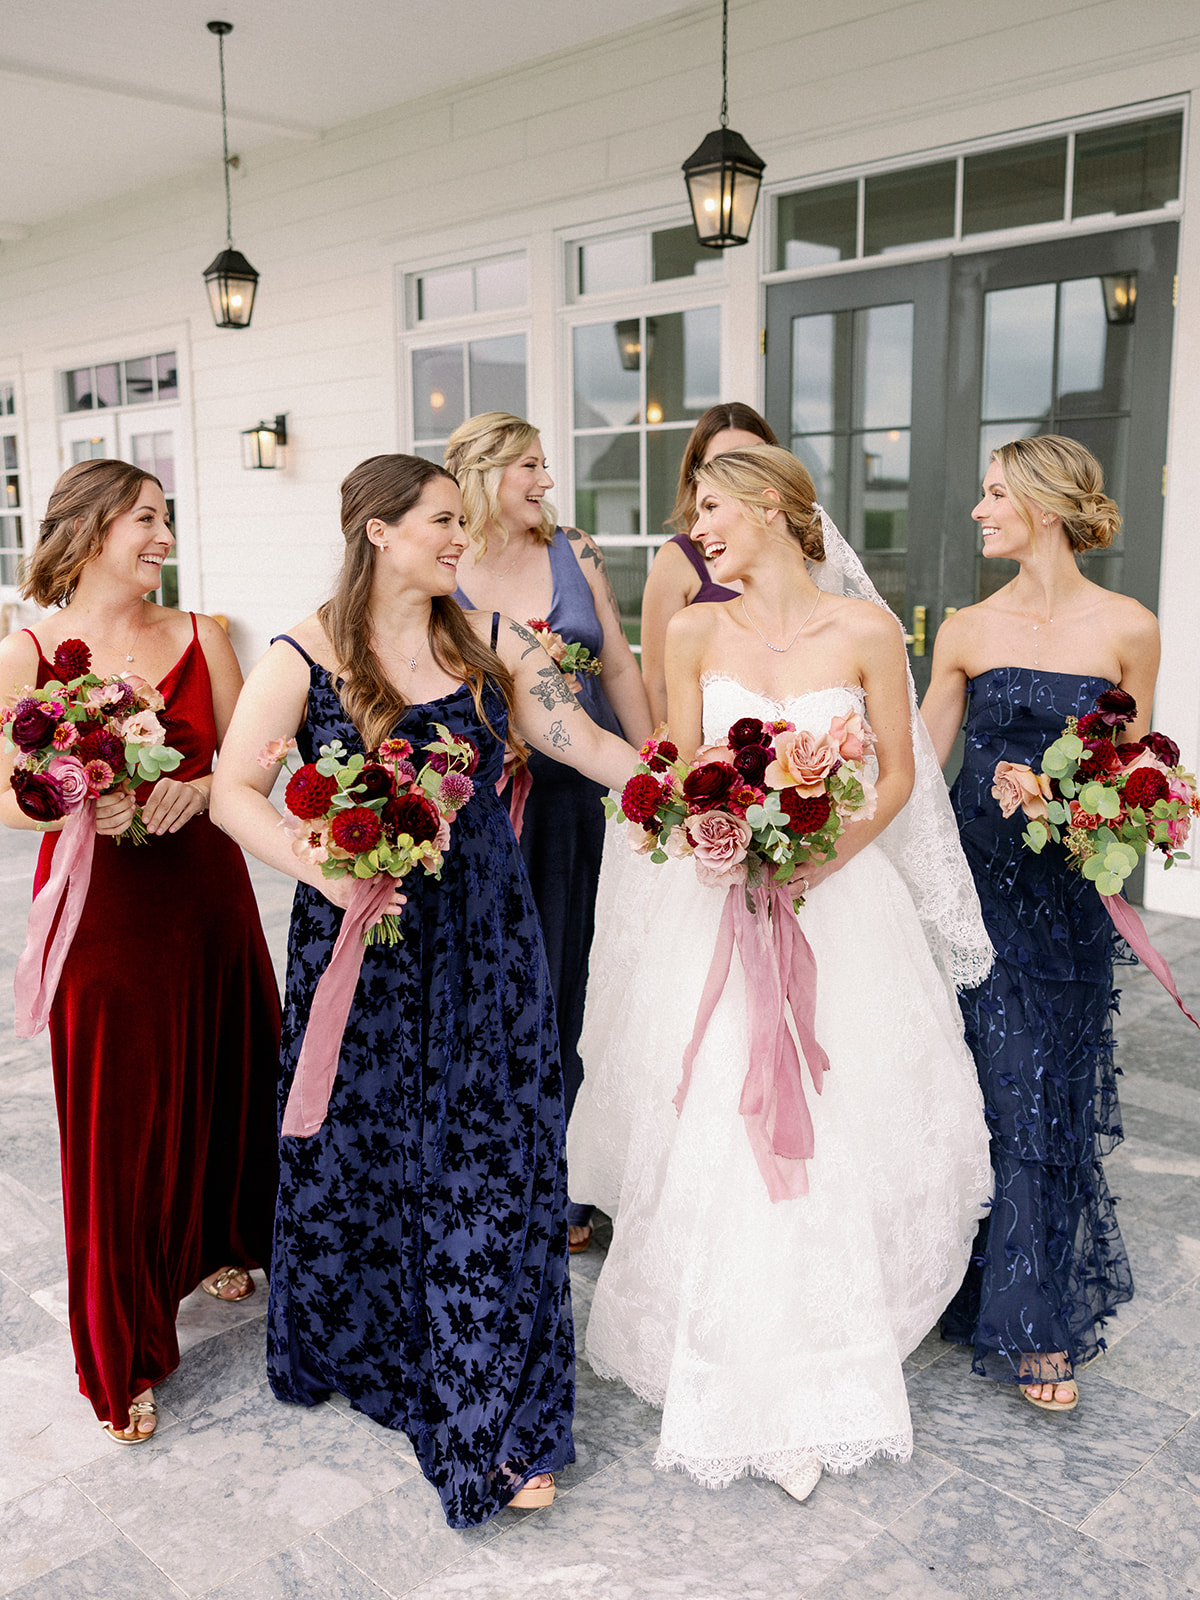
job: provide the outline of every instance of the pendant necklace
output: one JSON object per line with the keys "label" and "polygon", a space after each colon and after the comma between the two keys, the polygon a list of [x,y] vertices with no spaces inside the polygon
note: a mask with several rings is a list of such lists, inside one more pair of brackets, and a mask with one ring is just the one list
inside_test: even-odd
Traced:
{"label": "pendant necklace", "polygon": [[745,605],[744,596],[740,598],[741,608],[746,619],[752,628],[769,650],[775,653],[785,653],[791,649],[796,640],[812,618],[821,598],[823,591],[818,590],[816,599],[811,609],[786,645],[776,645],[771,643],[756,625],[750,616]]}
{"label": "pendant necklace", "polygon": [[128,663],[132,663],[137,642],[144,624],[145,606],[145,599],[143,598],[140,603],[139,622],[133,638],[128,647],[127,651],[123,652],[102,636],[97,636],[102,643],[119,655],[123,654],[124,660]]}
{"label": "pendant necklace", "polygon": [[1034,670],[1038,669],[1040,665],[1040,647],[1039,630],[1052,624],[1055,619],[1051,616],[1046,618],[1043,623],[1039,624],[1029,614],[1022,611],[1022,615],[1031,623],[1033,632]]}

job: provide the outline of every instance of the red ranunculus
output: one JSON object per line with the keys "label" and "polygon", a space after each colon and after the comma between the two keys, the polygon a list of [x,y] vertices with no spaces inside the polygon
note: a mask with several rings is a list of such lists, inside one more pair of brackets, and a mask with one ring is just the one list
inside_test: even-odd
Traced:
{"label": "red ranunculus", "polygon": [[748,747],[769,745],[771,735],[761,720],[748,717],[737,720],[731,727],[727,735],[727,742],[730,749],[736,752]]}
{"label": "red ranunculus", "polygon": [[330,829],[332,839],[339,848],[353,854],[368,852],[376,847],[383,836],[383,827],[376,812],[364,806],[356,806],[338,812],[333,818]]}
{"label": "red ranunculus", "polygon": [[361,770],[355,788],[355,792],[360,801],[390,797],[393,791],[392,778],[386,768],[380,765],[368,762]]}
{"label": "red ranunculus", "polygon": [[741,776],[752,784],[760,784],[773,754],[769,748],[759,744],[748,744],[737,749],[734,755],[732,765]]}
{"label": "red ranunculus", "polygon": [[67,811],[60,785],[51,777],[46,774],[29,772],[17,767],[11,774],[11,785],[18,807],[23,813],[36,821],[47,822],[55,821],[65,816]]}
{"label": "red ranunculus", "polygon": [[124,746],[121,740],[108,729],[100,728],[84,735],[72,748],[72,752],[84,765],[93,760],[103,761],[115,770],[124,768]]}
{"label": "red ranunculus", "polygon": [[9,733],[12,742],[23,752],[31,753],[50,743],[59,719],[47,704],[29,696],[17,702],[14,708]]}
{"label": "red ranunculus", "polygon": [[827,822],[832,810],[832,803],[827,793],[807,797],[800,795],[793,787],[779,791],[780,802],[793,828],[798,832],[807,833],[815,832]]}
{"label": "red ranunculus", "polygon": [[683,781],[683,794],[691,812],[720,808],[732,789],[740,783],[741,777],[734,767],[724,762],[708,762],[695,767]]}
{"label": "red ranunculus", "polygon": [[1132,765],[1147,748],[1143,742],[1131,742],[1120,744],[1115,746],[1118,757],[1124,766]]}
{"label": "red ranunculus", "polygon": [[385,830],[393,838],[400,834],[407,834],[416,843],[434,840],[439,832],[441,817],[437,807],[429,798],[418,793],[410,792],[385,803],[382,812],[382,819]]}
{"label": "red ranunculus", "polygon": [[91,653],[85,642],[78,639],[64,639],[54,651],[53,664],[56,672],[64,682],[68,682],[87,673],[91,666]]}
{"label": "red ranunculus", "polygon": [[1098,712],[1093,711],[1086,714],[1078,719],[1076,732],[1080,738],[1085,740],[1112,737],[1112,731],[1110,726]]}
{"label": "red ranunculus", "polygon": [[1087,781],[1117,770],[1121,767],[1122,763],[1113,744],[1105,740],[1089,741],[1084,757],[1079,766],[1076,778]]}
{"label": "red ranunculus", "polygon": [[1169,791],[1168,782],[1164,774],[1152,767],[1144,767],[1136,770],[1130,774],[1125,783],[1122,798],[1126,807],[1139,807],[1148,811],[1158,800],[1168,798]]}
{"label": "red ranunculus", "polygon": [[1095,703],[1097,711],[1108,725],[1112,727],[1123,726],[1134,718],[1137,710],[1136,701],[1125,690],[1113,688],[1100,693]]}
{"label": "red ranunculus", "polygon": [[1178,745],[1169,737],[1157,732],[1150,732],[1143,736],[1141,743],[1167,767],[1177,767],[1180,761],[1180,751]]}
{"label": "red ranunculus", "polygon": [[663,787],[649,774],[636,774],[626,784],[622,794],[621,809],[627,819],[646,827],[654,822],[657,809],[663,798]]}
{"label": "red ranunculus", "polygon": [[324,816],[337,789],[336,778],[319,773],[314,763],[306,763],[293,774],[287,785],[285,793],[285,804],[291,814],[301,821],[315,820]]}

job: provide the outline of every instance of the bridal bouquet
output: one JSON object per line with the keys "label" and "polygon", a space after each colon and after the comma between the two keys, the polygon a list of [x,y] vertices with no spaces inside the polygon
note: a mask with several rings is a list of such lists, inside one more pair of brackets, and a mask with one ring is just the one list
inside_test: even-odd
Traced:
{"label": "bridal bouquet", "polygon": [[602,661],[578,641],[568,643],[542,619],[529,619],[526,624],[565,677],[569,679],[597,675],[602,671]]}
{"label": "bridal bouquet", "polygon": [[875,738],[858,712],[834,718],[824,736],[797,730],[790,722],[742,718],[730,728],[724,745],[702,747],[691,765],[680,760],[677,749],[668,739],[650,739],[641,751],[642,763],[626,785],[619,803],[605,800],[606,815],[627,822],[630,847],[660,864],[669,858],[692,857],[701,883],[714,886],[742,885],[751,891],[767,880],[787,885],[804,865],[830,860],[846,824],[873,817],[877,795],[864,767]]}
{"label": "bridal bouquet", "polygon": [[1007,819],[1021,808],[1030,823],[1021,837],[1028,848],[1039,854],[1051,840],[1064,846],[1070,863],[1107,898],[1119,894],[1140,857],[1153,848],[1165,856],[1164,866],[1189,858],[1181,848],[1188,840],[1193,815],[1200,815],[1195,777],[1181,767],[1179,747],[1164,734],[1151,732],[1138,742],[1120,742],[1125,727],[1136,714],[1136,703],[1125,691],[1115,688],[1102,692],[1090,713],[1068,720],[1062,735],[1043,752],[1039,774],[1026,764],[1001,762],[996,767],[992,792]]}
{"label": "bridal bouquet", "polygon": [[[3,713],[2,726],[7,748],[20,751],[10,779],[17,805],[24,814],[41,824],[62,820],[81,810],[88,801],[133,783],[155,781],[181,764],[182,754],[165,743],[165,731],[156,715],[165,705],[160,692],[135,674],[104,679],[91,672],[91,653],[83,640],[66,639],[57,647],[52,663],[61,680],[29,691]],[[137,845],[149,837],[137,809],[126,836]]]}
{"label": "bridal bouquet", "polygon": [[992,791],[1006,819],[1021,808],[1029,822],[1021,838],[1029,850],[1040,854],[1050,840],[1065,847],[1069,865],[1095,886],[1117,930],[1189,1019],[1200,1026],[1181,1000],[1168,965],[1153,946],[1136,911],[1122,896],[1123,885],[1141,857],[1153,849],[1165,857],[1164,867],[1188,858],[1181,847],[1187,842],[1193,816],[1200,815],[1196,778],[1181,767],[1179,747],[1168,736],[1152,731],[1136,742],[1121,742],[1121,735],[1136,713],[1136,703],[1127,692],[1114,687],[1099,694],[1092,711],[1079,718],[1069,718],[1062,734],[1042,753],[1040,773],[1023,763],[997,763]]}
{"label": "bridal bouquet", "polygon": [[[390,739],[370,755],[350,754],[339,740],[320,748],[319,759],[292,770],[285,792],[286,826],[293,836],[292,850],[301,860],[319,865],[325,878],[368,880],[384,875],[401,880],[419,865],[428,875],[439,879],[454,815],[475,792],[472,776],[480,755],[473,741],[452,736],[442,724],[435,724],[440,738],[424,746],[425,761],[418,771],[413,759],[413,746],[405,739]],[[363,930],[364,943],[396,944],[402,938],[396,916],[388,914]],[[272,741],[257,758],[264,769],[285,764],[296,747],[294,739]]]}

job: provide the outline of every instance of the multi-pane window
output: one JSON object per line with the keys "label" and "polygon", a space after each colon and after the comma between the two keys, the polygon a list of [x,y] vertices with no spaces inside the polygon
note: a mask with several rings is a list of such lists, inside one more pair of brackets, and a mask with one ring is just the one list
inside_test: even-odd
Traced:
{"label": "multi-pane window", "polygon": [[1116,216],[1159,210],[1179,200],[1183,112],[1174,111],[1117,125],[1067,132],[1060,136],[848,180],[779,196],[776,202],[774,269],[794,270],[883,255],[907,248],[957,242],[976,235],[1043,224],[1083,222],[1107,215]]}
{"label": "multi-pane window", "polygon": [[175,351],[169,351],[130,360],[106,363],[67,370],[61,374],[61,410],[67,413],[179,400],[177,363]]}
{"label": "multi-pane window", "polygon": [[18,438],[13,424],[5,425],[5,419],[15,416],[15,394],[13,384],[0,384],[0,464],[3,470],[3,493],[0,497],[0,585],[13,586],[20,582],[20,567],[24,551],[24,522]]}
{"label": "multi-pane window", "polygon": [[407,277],[408,320],[411,327],[434,321],[444,321],[474,314],[508,311],[525,307],[529,299],[527,258],[523,253],[411,274]]}
{"label": "multi-pane window", "polygon": [[687,224],[583,241],[570,246],[568,291],[572,299],[629,289],[660,282],[722,273],[724,251],[699,245],[693,225]]}
{"label": "multi-pane window", "polygon": [[[173,527],[175,519],[175,445],[173,431],[135,433],[130,436],[130,454],[133,464],[143,471],[158,478],[162,486],[169,518]],[[163,605],[177,607],[179,602],[178,549],[176,545],[161,567],[160,586],[155,598]]]}

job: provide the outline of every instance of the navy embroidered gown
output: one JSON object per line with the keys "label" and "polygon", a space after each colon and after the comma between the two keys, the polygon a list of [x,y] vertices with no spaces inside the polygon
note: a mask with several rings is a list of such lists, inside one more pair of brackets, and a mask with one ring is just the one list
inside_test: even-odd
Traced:
{"label": "navy embroidered gown", "polygon": [[[268,1338],[268,1375],[277,1398],[310,1405],[337,1390],[373,1420],[406,1433],[452,1527],[472,1527],[493,1516],[526,1478],[573,1461],[574,1348],[563,1212],[566,1203],[562,1085],[549,976],[534,904],[508,816],[493,790],[501,771],[506,714],[502,697],[489,685],[483,699],[495,736],[481,723],[468,688],[411,709],[394,732],[418,748],[436,737],[435,722],[474,740],[481,750],[474,795],[457,814],[439,882],[416,870],[406,881],[400,945],[367,947],[326,1119],[315,1137],[282,1139]],[[330,956],[342,913],[316,889],[299,884],[290,928],[279,1107],[282,1116],[314,988]],[[363,747],[323,669],[313,666],[305,724],[296,737],[305,760],[336,738],[352,751]]]}
{"label": "navy embroidered gown", "polygon": [[1113,958],[1126,952],[1096,891],[1052,845],[1036,856],[1020,843],[1026,820],[1021,811],[1006,821],[990,792],[999,760],[1035,764],[1068,718],[1089,712],[1109,681],[1023,668],[996,668],[969,681],[964,766],[952,789],[952,800],[997,961],[986,983],[959,996],[967,1039],[977,1063],[989,1128],[996,1185],[993,1207],[980,1228],[966,1280],[942,1321],[943,1336],[974,1347],[974,1371],[1006,1381],[1016,1381],[1023,1352],[1067,1353],[1066,1375],[1104,1348],[1096,1325],[1133,1294],[1132,1277],[1100,1159],[1122,1139],[1112,1041]]}

